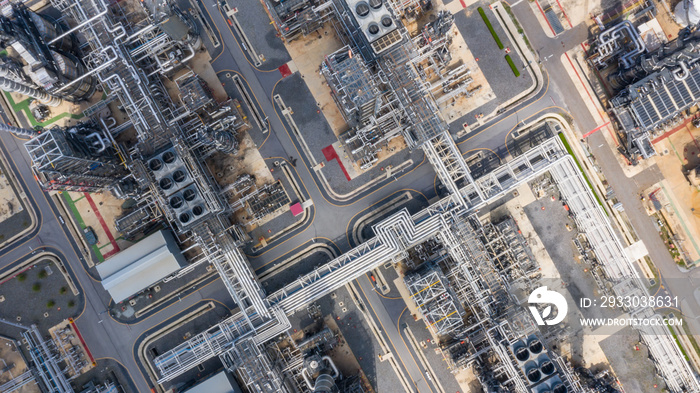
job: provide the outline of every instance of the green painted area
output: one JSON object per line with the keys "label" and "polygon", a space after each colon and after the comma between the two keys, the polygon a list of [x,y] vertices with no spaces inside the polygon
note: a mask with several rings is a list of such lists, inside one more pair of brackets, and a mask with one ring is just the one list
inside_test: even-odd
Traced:
{"label": "green painted area", "polygon": [[[76,206],[75,205],[75,201],[72,200],[70,196],[67,192],[62,192],[61,194],[66,204],[72,212],[75,219],[77,223],[81,230],[85,230],[86,226]],[[96,245],[92,245],[91,247],[93,251],[97,257],[99,262],[103,262],[104,258],[100,250]]]}
{"label": "green painted area", "polygon": [[478,7],[478,11],[484,22],[489,30],[497,45],[500,50],[504,49],[504,46],[499,37],[495,31],[490,21],[486,15],[485,12],[482,7]]}
{"label": "green painted area", "polygon": [[520,76],[520,72],[519,70],[512,59],[508,53],[506,56],[505,54],[505,58],[509,65],[511,69],[515,76],[515,77],[519,77]]}
{"label": "green painted area", "polygon": [[564,133],[558,133],[559,136],[568,153],[572,156],[583,177],[590,189],[599,205],[602,207],[604,212],[609,215],[602,202],[585,172],[584,171],[582,166],[578,160],[571,147],[567,140],[563,134]]}
{"label": "green painted area", "polygon": [[684,348],[681,344],[674,329],[670,326],[668,326],[668,328],[677,344],[679,348],[686,360],[686,361],[690,362],[689,358]]}
{"label": "green painted area", "polygon": [[48,126],[66,117],[69,117],[73,119],[80,119],[85,116],[81,113],[76,115],[66,112],[60,114],[44,122],[38,122],[32,114],[29,108],[29,104],[32,99],[27,99],[16,104],[13,99],[9,93],[4,92],[9,104],[13,109],[16,113],[23,112],[25,116],[30,122],[33,127],[38,127],[36,126],[44,127]]}

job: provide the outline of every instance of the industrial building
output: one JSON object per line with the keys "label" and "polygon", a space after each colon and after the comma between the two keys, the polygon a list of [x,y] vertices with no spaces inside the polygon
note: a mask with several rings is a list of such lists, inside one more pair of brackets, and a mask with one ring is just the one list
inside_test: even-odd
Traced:
{"label": "industrial building", "polygon": [[161,230],[147,237],[136,244],[118,253],[103,263],[97,265],[97,270],[100,275],[102,285],[109,293],[115,303],[119,303],[131,297],[135,294],[161,281],[166,277],[185,267],[187,263],[172,234],[165,230]]}
{"label": "industrial building", "polygon": [[58,22],[50,16],[33,12],[20,3],[13,2],[3,8],[1,20],[0,45],[10,54],[2,66],[0,85],[1,89],[26,95],[48,105],[56,105],[61,98],[73,101],[86,100],[95,92],[96,81],[92,73],[88,73],[83,60],[83,54],[73,30],[69,29],[65,23]]}
{"label": "industrial building", "polygon": [[594,54],[591,58],[593,64],[601,70],[617,63],[617,70],[610,72],[609,81],[611,86],[617,92],[609,101],[610,112],[614,115],[621,137],[625,142],[626,153],[632,162],[636,162],[637,157],[648,158],[656,154],[651,141],[682,119],[686,111],[700,101],[700,73],[697,62],[700,57],[700,36],[696,26],[689,26],[680,31],[678,38],[665,44],[653,52],[648,52],[644,42],[635,26],[629,21],[624,21],[601,32],[596,41]]}

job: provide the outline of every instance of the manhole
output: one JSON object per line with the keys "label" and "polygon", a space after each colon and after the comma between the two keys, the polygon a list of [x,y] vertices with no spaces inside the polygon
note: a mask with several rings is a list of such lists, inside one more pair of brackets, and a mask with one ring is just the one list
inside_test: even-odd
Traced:
{"label": "manhole", "polygon": [[42,315],[46,318],[49,317],[49,313],[47,312],[46,312]]}
{"label": "manhole", "polygon": [[21,321],[22,317],[21,319],[21,316],[17,316],[16,319],[18,322]]}

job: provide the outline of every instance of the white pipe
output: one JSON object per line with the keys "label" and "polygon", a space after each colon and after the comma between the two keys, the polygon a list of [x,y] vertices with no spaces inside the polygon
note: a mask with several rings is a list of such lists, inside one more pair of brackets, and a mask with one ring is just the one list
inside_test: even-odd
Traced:
{"label": "white pipe", "polygon": [[689,76],[690,73],[688,68],[686,62],[683,61],[679,63],[679,69],[674,70],[672,73],[673,78],[677,81],[681,81],[685,79]]}
{"label": "white pipe", "polygon": [[64,90],[87,77],[92,75],[106,68],[112,64],[112,63],[118,59],[118,56],[113,46],[110,45],[104,48],[100,53],[105,53],[110,48],[114,56],[112,58],[108,58],[107,62],[101,65],[96,68],[91,70],[87,73],[63,86],[55,92],[60,92]]}
{"label": "white pipe", "polygon": [[97,151],[97,153],[100,153],[106,150],[106,146],[105,142],[102,137],[97,131],[86,136],[85,138],[94,138],[97,142],[97,144],[101,146]]}
{"label": "white pipe", "polygon": [[330,365],[334,372],[333,378],[336,379],[340,376],[339,372],[336,366],[332,360],[329,356],[323,356],[322,359],[327,361]]}
{"label": "white pipe", "polygon": [[94,21],[95,19],[100,18],[105,15],[108,12],[106,8],[105,10],[88,19],[76,26],[70,29],[49,42],[49,44],[52,44],[58,41],[68,35]]}

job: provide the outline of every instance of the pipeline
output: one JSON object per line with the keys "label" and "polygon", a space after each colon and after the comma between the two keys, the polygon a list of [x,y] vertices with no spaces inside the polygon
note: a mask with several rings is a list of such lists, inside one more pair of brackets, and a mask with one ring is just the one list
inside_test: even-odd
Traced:
{"label": "pipeline", "polygon": [[14,134],[18,136],[22,136],[33,137],[39,135],[39,132],[33,129],[20,128],[13,126],[0,122],[0,130]]}
{"label": "pipeline", "polygon": [[0,89],[10,92],[15,92],[34,98],[47,105],[55,107],[59,105],[61,101],[58,97],[51,95],[47,93],[4,77],[0,77]]}

